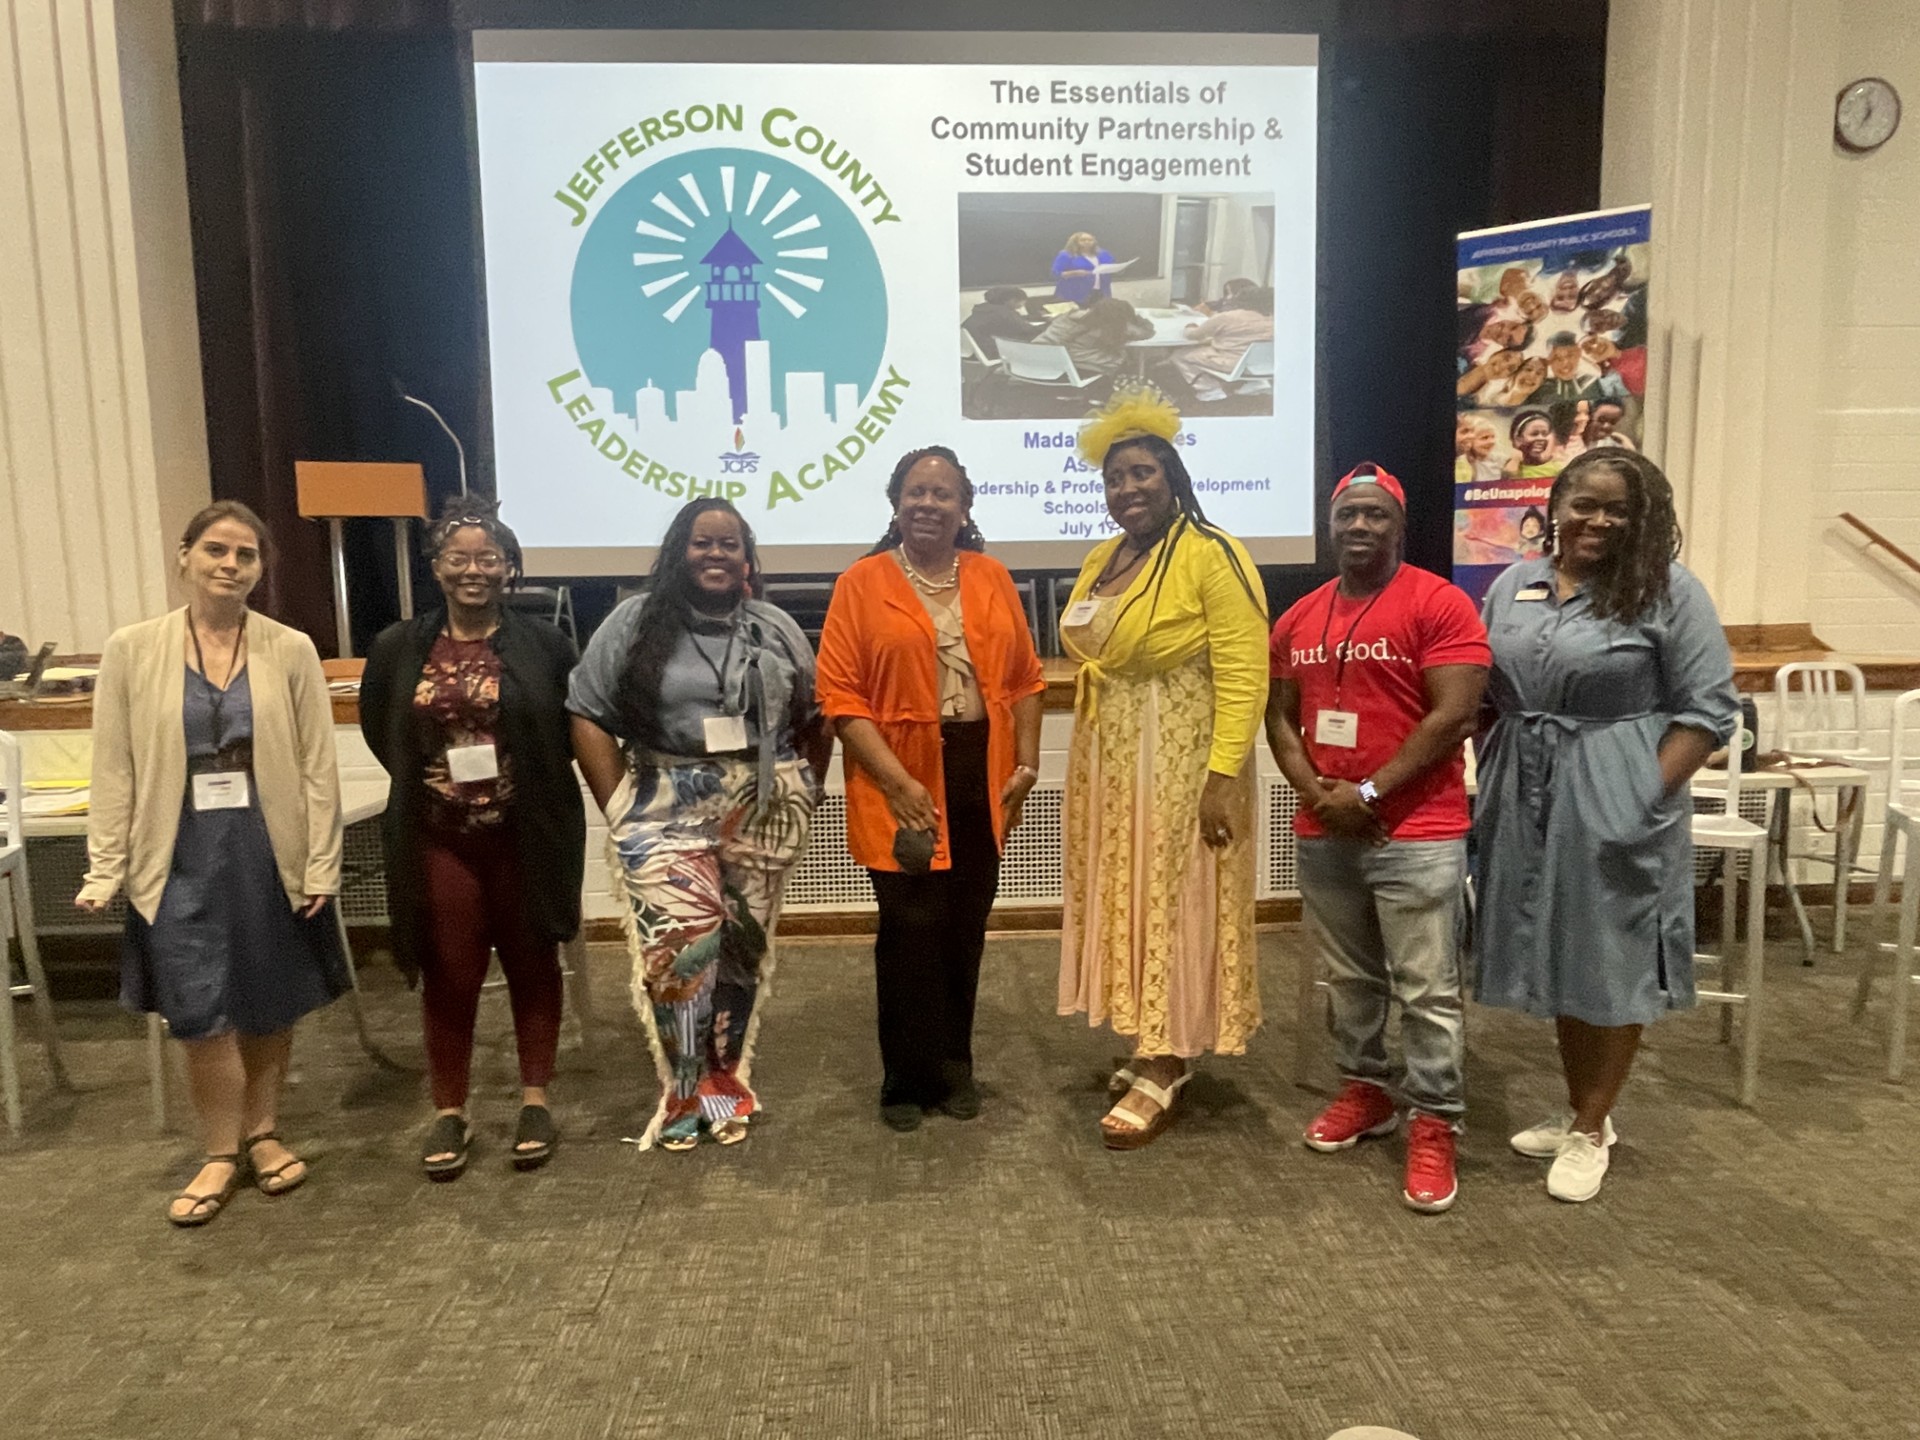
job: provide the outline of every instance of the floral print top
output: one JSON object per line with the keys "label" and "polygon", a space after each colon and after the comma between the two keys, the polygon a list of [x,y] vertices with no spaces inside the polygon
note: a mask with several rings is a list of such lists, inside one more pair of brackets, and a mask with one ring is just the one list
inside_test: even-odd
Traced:
{"label": "floral print top", "polygon": [[468,833],[489,829],[503,822],[513,796],[511,757],[496,747],[498,775],[489,779],[457,782],[452,779],[447,752],[454,747],[498,744],[502,663],[490,637],[462,642],[443,631],[430,650],[412,700],[415,723],[421,727],[426,764],[424,773],[428,826],[441,832]]}

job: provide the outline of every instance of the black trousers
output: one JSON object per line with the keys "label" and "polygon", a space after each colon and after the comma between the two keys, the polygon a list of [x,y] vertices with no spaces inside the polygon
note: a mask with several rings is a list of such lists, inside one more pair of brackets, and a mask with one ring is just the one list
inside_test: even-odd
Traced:
{"label": "black trousers", "polygon": [[945,805],[952,868],[920,875],[869,870],[879,911],[875,958],[879,1037],[884,1071],[881,1103],[938,1104],[954,1086],[971,1077],[973,1022],[986,923],[997,893],[1000,861],[987,790],[987,722],[948,722],[942,725]]}

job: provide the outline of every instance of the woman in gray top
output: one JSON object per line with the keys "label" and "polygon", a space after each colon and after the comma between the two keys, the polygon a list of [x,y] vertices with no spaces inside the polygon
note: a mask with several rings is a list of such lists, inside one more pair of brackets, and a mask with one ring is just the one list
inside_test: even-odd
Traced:
{"label": "woman in gray top", "polygon": [[700,499],[682,508],[663,539],[647,596],[622,602],[596,632],[571,680],[568,698],[575,757],[606,818],[622,866],[628,904],[623,920],[635,968],[634,992],[656,1059],[663,1094],[641,1146],[691,1150],[704,1131],[724,1145],[743,1140],[757,1104],[749,1081],[760,988],[774,968],[770,942],[785,876],[802,851],[830,745],[814,700],[814,655],[795,621],[764,600],[752,531],[724,499]]}
{"label": "woman in gray top", "polygon": [[1126,368],[1126,345],[1132,341],[1152,338],[1155,330],[1150,322],[1138,316],[1130,302],[1110,297],[1095,299],[1088,308],[1069,311],[1058,316],[1034,339],[1035,344],[1064,346],[1081,376],[1118,374]]}
{"label": "woman in gray top", "polygon": [[1581,1202],[1598,1193],[1614,1137],[1609,1114],[1628,1074],[1644,1027],[1666,1011],[1694,1005],[1692,857],[1688,781],[1713,750],[1732,736],[1738,714],[1729,649],[1712,603],[1700,581],[1674,560],[1681,544],[1670,484],[1643,455],[1610,448],[1586,452],[1561,471],[1550,492],[1551,554],[1516,564],[1496,579],[1482,608],[1494,660],[1487,693],[1498,717],[1481,748],[1476,821],[1477,999],[1556,1020],[1570,1109],[1511,1138],[1515,1151],[1554,1160],[1547,1187],[1554,1198]]}

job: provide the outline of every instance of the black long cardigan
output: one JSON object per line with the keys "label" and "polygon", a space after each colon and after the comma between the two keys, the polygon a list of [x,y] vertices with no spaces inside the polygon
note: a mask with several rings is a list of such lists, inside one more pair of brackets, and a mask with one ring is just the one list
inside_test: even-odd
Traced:
{"label": "black long cardigan", "polygon": [[[565,699],[569,674],[579,659],[573,641],[551,624],[506,609],[491,642],[502,661],[498,747],[512,759],[515,785],[511,816],[520,862],[522,904],[534,933],[559,943],[578,933],[585,850],[585,809],[573,767]],[[361,728],[369,747],[392,778],[383,831],[392,944],[396,962],[410,981],[418,975],[426,922],[420,840],[425,806],[424,753],[411,702],[428,656],[447,619],[439,610],[388,627],[375,640],[366,661],[359,699]]]}

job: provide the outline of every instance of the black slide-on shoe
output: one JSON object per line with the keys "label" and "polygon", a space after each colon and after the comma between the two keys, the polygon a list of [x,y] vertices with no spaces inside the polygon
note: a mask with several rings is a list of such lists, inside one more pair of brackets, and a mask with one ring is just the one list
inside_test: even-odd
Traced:
{"label": "black slide-on shoe", "polygon": [[[456,1114],[439,1116],[427,1133],[422,1149],[422,1166],[429,1178],[441,1182],[454,1180],[466,1169],[472,1130],[466,1117]],[[451,1158],[435,1159],[428,1158],[443,1155]]]}
{"label": "black slide-on shoe", "polygon": [[924,1114],[922,1107],[916,1102],[896,1101],[881,1105],[881,1115],[884,1123],[891,1129],[897,1132],[905,1133],[917,1130],[923,1122]]}
{"label": "black slide-on shoe", "polygon": [[967,1121],[979,1117],[982,1105],[982,1097],[976,1084],[970,1077],[954,1082],[938,1108],[946,1115],[957,1120]]}
{"label": "black slide-on shoe", "polygon": [[528,1171],[541,1167],[551,1159],[559,1138],[549,1108],[539,1105],[526,1105],[520,1110],[511,1157],[513,1169]]}

